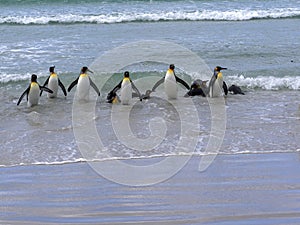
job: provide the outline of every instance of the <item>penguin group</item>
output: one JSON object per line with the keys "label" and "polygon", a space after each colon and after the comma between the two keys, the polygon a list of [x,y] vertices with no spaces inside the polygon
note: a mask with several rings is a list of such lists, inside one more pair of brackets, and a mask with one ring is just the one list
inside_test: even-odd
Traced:
{"label": "penguin group", "polygon": [[[185,95],[185,97],[193,96],[212,97],[228,96],[228,93],[235,94],[239,94],[244,95],[244,93],[239,86],[233,84],[228,88],[227,84],[226,83],[223,79],[223,75],[221,71],[222,70],[227,70],[227,68],[219,67],[221,66],[215,66],[213,75],[210,80],[203,81],[199,79],[196,80],[192,82],[191,88]],[[209,84],[207,87],[207,82],[209,82]]]}
{"label": "penguin group", "polygon": [[[147,90],[145,94],[142,95],[131,79],[128,71],[124,71],[124,76],[120,82],[109,92],[106,99],[108,103],[116,103],[120,102],[124,105],[128,105],[133,97],[137,97],[141,100],[150,98],[151,93],[155,92],[156,88],[162,84],[164,84],[164,92],[168,99],[177,99],[178,91],[178,84],[183,85],[188,91],[185,95],[185,97],[193,96],[212,97],[218,97],[227,95],[229,92],[233,94],[244,94],[239,86],[233,85],[227,88],[227,84],[223,80],[223,76],[221,70],[225,70],[228,69],[219,66],[215,67],[214,72],[207,87],[207,81],[203,81],[198,79],[192,82],[191,87],[189,85],[175,74],[175,65],[171,63],[164,77],[157,81],[151,90]],[[89,101],[89,91],[91,86],[94,89],[98,96],[100,96],[100,91],[96,85],[90,77],[88,73],[94,73],[87,67],[82,67],[80,74],[69,86],[66,91],[65,87],[54,70],[56,66],[51,66],[49,69],[50,74],[42,87],[37,81],[37,75],[32,74],[30,84],[26,90],[22,94],[17,103],[18,106],[26,94],[27,104],[30,107],[38,104],[40,95],[41,96],[44,90],[47,94],[48,98],[56,98],[58,94],[59,86],[66,97],[67,95],[67,91],[70,92],[77,84],[75,96],[78,100],[82,100]],[[117,93],[120,89],[120,98]]]}
{"label": "penguin group", "polygon": [[[43,91],[48,92],[48,98],[55,98],[57,97],[59,86],[63,92],[64,96],[67,96],[67,92],[65,87],[61,81],[56,73],[54,72],[55,66],[51,66],[49,69],[50,74],[42,87],[37,81],[37,75],[32,74],[29,87],[25,90],[18,100],[17,105],[19,105],[26,94],[27,104],[30,107],[39,104],[39,97],[42,95]],[[70,92],[72,88],[76,85],[78,85],[77,90],[78,88],[77,94],[79,100],[88,100],[90,87],[91,85],[100,97],[100,92],[95,84],[88,75],[87,72],[94,73],[87,68],[89,67],[82,67],[79,77],[71,83],[67,90]]]}

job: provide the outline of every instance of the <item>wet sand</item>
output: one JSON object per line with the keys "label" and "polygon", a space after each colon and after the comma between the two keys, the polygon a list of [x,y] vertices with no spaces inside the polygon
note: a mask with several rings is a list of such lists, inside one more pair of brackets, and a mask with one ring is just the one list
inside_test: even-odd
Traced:
{"label": "wet sand", "polygon": [[159,184],[143,187],[135,187],[120,185],[105,179],[98,174],[86,163],[74,163],[58,165],[38,165],[7,167],[0,168],[0,224],[142,224],[231,224],[300,224],[300,152],[294,153],[242,154],[230,155],[218,155],[208,169],[202,173],[198,171],[200,156],[193,156],[183,169],[171,178]]}

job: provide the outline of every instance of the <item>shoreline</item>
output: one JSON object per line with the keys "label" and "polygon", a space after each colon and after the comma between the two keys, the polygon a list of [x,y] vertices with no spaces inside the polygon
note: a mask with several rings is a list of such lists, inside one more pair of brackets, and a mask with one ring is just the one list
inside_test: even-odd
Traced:
{"label": "shoreline", "polygon": [[139,160],[144,161],[142,160],[162,159],[168,157],[185,157],[187,156],[192,158],[193,157],[200,157],[207,156],[216,155],[216,157],[221,156],[226,156],[247,155],[253,155],[257,154],[261,155],[268,154],[282,154],[299,153],[300,155],[300,149],[292,150],[286,150],[284,151],[279,149],[279,150],[266,151],[266,152],[261,151],[257,151],[233,152],[235,153],[229,152],[219,152],[216,154],[214,153],[210,154],[208,153],[204,154],[197,152],[198,153],[173,155],[174,154],[162,155],[145,156],[127,157],[116,157],[108,159],[100,159],[88,160],[83,158],[79,158],[75,160],[51,162],[45,162],[25,163],[9,165],[0,165],[0,169],[5,168],[21,167],[32,166],[57,166],[70,164],[87,163],[85,164],[94,163],[98,163],[110,161],[122,161]]}

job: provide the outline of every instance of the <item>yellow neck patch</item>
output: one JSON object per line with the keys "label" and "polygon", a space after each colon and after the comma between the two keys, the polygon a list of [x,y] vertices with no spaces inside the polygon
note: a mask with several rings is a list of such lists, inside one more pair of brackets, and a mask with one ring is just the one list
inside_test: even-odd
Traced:
{"label": "yellow neck patch", "polygon": [[217,76],[218,79],[222,78],[222,73],[220,71]]}
{"label": "yellow neck patch", "polygon": [[131,80],[127,77],[123,78],[123,81],[129,81]]}
{"label": "yellow neck patch", "polygon": [[89,76],[85,73],[79,75],[82,77],[86,77]]}
{"label": "yellow neck patch", "polygon": [[35,82],[31,82],[31,86],[30,84],[31,88],[37,86],[39,85]]}
{"label": "yellow neck patch", "polygon": [[170,73],[174,74],[174,71],[172,69],[168,69],[167,73]]}
{"label": "yellow neck patch", "polygon": [[55,73],[51,73],[50,76],[53,77],[57,77],[57,74]]}

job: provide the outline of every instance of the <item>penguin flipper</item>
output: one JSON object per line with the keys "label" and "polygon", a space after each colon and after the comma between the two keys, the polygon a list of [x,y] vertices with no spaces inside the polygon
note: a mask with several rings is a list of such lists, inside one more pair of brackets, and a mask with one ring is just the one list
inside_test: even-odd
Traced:
{"label": "penguin flipper", "polygon": [[228,94],[228,90],[227,85],[224,80],[223,83],[223,89],[226,96]]}
{"label": "penguin flipper", "polygon": [[[43,86],[49,85],[48,84],[50,77],[50,75],[46,80]],[[42,94],[43,90],[40,91],[40,97]]]}
{"label": "penguin flipper", "polygon": [[121,80],[119,84],[113,88],[114,89],[110,92],[112,93],[116,93],[120,88],[121,90],[122,81],[124,80]]}
{"label": "penguin flipper", "polygon": [[39,86],[41,91],[45,91],[50,93],[54,93],[53,92],[52,90],[48,88],[43,86]]}
{"label": "penguin flipper", "polygon": [[139,91],[132,81],[131,80],[131,84],[133,89],[137,94],[140,99],[140,101],[142,101],[142,97]]}
{"label": "penguin flipper", "polygon": [[176,81],[177,82],[178,82],[182,84],[184,86],[189,90],[190,88],[190,86],[183,80],[176,76],[175,75]]}
{"label": "penguin flipper", "polygon": [[[63,92],[66,97],[67,95],[67,93],[65,87],[61,81],[59,80],[61,79],[58,79],[58,83]],[[44,86],[45,86],[45,85],[44,84]]]}
{"label": "penguin flipper", "polygon": [[70,92],[72,88],[76,85],[77,85],[79,78],[79,77],[71,83],[67,90],[69,91],[67,92]]}
{"label": "penguin flipper", "polygon": [[96,92],[98,95],[99,96],[100,96],[100,92],[98,88],[95,83],[94,83],[90,77],[89,76],[90,84]]}
{"label": "penguin flipper", "polygon": [[162,78],[158,81],[157,82],[153,87],[152,90],[152,92],[154,92],[156,88],[164,82],[165,77]]}
{"label": "penguin flipper", "polygon": [[30,90],[30,85],[22,94],[19,99],[17,105],[19,105],[22,100],[27,93],[27,101],[28,99],[28,94]]}

